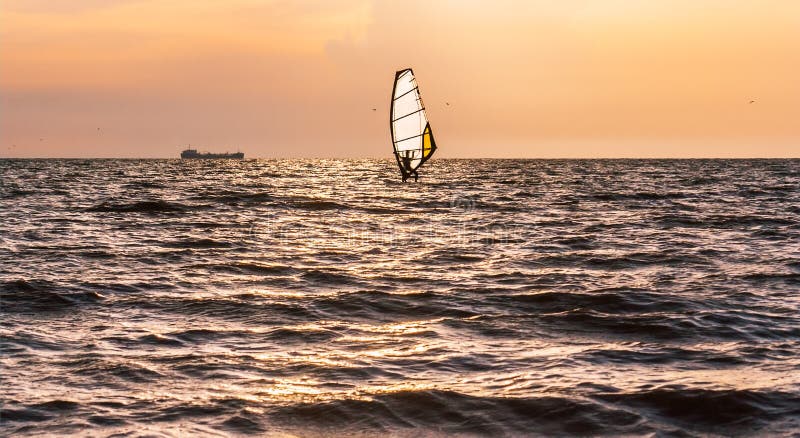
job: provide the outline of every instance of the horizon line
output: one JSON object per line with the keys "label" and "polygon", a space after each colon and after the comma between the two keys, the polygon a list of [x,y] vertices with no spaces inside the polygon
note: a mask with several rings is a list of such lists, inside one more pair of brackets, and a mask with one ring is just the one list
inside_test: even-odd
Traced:
{"label": "horizon line", "polygon": [[[358,157],[261,157],[229,158],[193,158],[169,157],[103,157],[99,156],[81,157],[48,157],[44,156],[32,157],[6,157],[0,156],[0,160],[171,160],[194,161],[210,161],[231,160],[236,161],[259,160],[386,160],[393,161],[392,157],[376,157],[372,156]],[[430,161],[447,160],[753,160],[757,159],[770,160],[780,159],[785,160],[800,159],[800,156],[754,156],[716,157],[712,156],[704,157],[639,157],[609,156],[607,157],[441,157],[431,158]]]}

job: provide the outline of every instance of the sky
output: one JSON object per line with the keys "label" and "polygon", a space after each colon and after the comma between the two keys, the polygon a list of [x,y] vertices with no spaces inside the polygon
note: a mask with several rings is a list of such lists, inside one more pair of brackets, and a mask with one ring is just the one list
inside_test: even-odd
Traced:
{"label": "sky", "polygon": [[187,146],[215,152],[242,150],[249,157],[391,157],[388,116],[394,71],[413,67],[439,147],[436,157],[561,158],[632,157],[800,157],[800,1],[794,0],[292,0],[0,0],[0,157],[177,157]]}

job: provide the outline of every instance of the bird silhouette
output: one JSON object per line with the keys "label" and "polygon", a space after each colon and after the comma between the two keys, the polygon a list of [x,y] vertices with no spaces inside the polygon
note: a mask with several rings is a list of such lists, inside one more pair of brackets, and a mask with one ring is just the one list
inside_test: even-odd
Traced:
{"label": "bird silhouette", "polygon": [[755,100],[752,100],[749,102],[750,104],[755,103]]}
{"label": "bird silhouette", "polygon": [[372,108],[372,111],[376,111],[376,108]]}

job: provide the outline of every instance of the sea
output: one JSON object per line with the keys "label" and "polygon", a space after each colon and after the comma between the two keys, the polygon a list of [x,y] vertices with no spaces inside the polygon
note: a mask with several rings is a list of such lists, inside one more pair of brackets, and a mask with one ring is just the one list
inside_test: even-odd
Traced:
{"label": "sea", "polygon": [[0,161],[0,431],[3,436],[422,436],[798,436],[800,432],[800,160],[432,160],[420,170],[420,181],[403,183],[393,160],[231,160],[5,159]]}

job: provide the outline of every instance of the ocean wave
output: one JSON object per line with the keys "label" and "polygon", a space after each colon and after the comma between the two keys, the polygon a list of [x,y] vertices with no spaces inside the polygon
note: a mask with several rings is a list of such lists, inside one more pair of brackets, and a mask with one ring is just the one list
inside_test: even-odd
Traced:
{"label": "ocean wave", "polygon": [[464,264],[481,262],[487,258],[487,254],[475,253],[458,252],[447,249],[448,250],[435,250],[425,254],[420,257],[425,263],[434,265],[439,264],[443,264],[447,265],[452,264]]}
{"label": "ocean wave", "polygon": [[[589,337],[596,336],[612,336],[633,339],[652,339],[665,340],[688,339],[700,336],[703,332],[695,322],[681,316],[660,314],[646,315],[631,315],[624,317],[605,314],[587,309],[577,309],[556,313],[543,314],[539,318],[550,330],[566,332]],[[740,339],[747,338],[742,334],[738,334]]]}
{"label": "ocean wave", "polygon": [[7,188],[0,191],[0,199],[11,199],[22,198],[36,193],[35,191],[29,190],[25,190],[17,188]]}
{"label": "ocean wave", "polygon": [[287,265],[277,264],[265,264],[246,262],[239,262],[221,265],[212,265],[208,268],[217,272],[226,272],[240,274],[245,274],[263,276],[289,276],[297,274],[300,271]]}
{"label": "ocean wave", "polygon": [[302,321],[315,320],[320,316],[314,308],[307,303],[277,302],[269,301],[255,294],[241,294],[225,298],[193,297],[167,297],[157,300],[143,299],[139,297],[120,297],[116,299],[114,305],[122,309],[145,310],[164,312],[171,314],[201,316],[245,323],[251,322],[261,324],[284,324],[289,321]]}
{"label": "ocean wave", "polygon": [[685,198],[687,195],[682,192],[637,192],[629,193],[624,192],[620,193],[600,193],[592,194],[588,199],[599,201],[620,201],[639,200],[646,201],[669,200]]}
{"label": "ocean wave", "polygon": [[107,359],[97,354],[89,354],[78,355],[67,359],[59,359],[54,364],[72,374],[97,379],[98,383],[103,382],[112,383],[117,380],[125,381],[135,383],[143,383],[155,381],[164,376],[162,374],[137,362]]}
{"label": "ocean wave", "polygon": [[14,422],[41,422],[52,418],[56,415],[33,409],[22,409],[0,408],[0,417],[5,422],[13,423]]}
{"label": "ocean wave", "polygon": [[487,302],[526,312],[555,313],[569,311],[575,309],[588,309],[609,314],[618,314],[660,312],[682,312],[696,307],[687,299],[638,288],[620,288],[599,289],[583,292],[548,291],[535,293],[507,294],[487,297]]}
{"label": "ocean wave", "polygon": [[277,199],[272,193],[266,192],[240,192],[227,190],[219,192],[206,192],[192,196],[191,199],[229,205],[248,204],[274,203]]}
{"label": "ocean wave", "polygon": [[780,217],[772,215],[713,215],[705,219],[705,223],[710,226],[725,228],[751,227],[760,226],[780,226],[795,225],[800,223],[796,218]]}
{"label": "ocean wave", "polygon": [[701,265],[711,265],[712,261],[699,254],[681,252],[676,250],[669,253],[657,252],[634,252],[611,255],[576,252],[564,254],[545,255],[531,260],[529,262],[539,266],[580,266],[591,269],[612,270],[630,270],[656,266],[681,266],[685,267]]}
{"label": "ocean wave", "polygon": [[337,210],[349,210],[350,206],[338,202],[327,200],[298,200],[289,202],[290,207],[302,210],[316,211]]}
{"label": "ocean wave", "polygon": [[50,311],[60,311],[82,305],[99,303],[105,297],[94,291],[78,291],[64,288],[52,282],[43,280],[21,280],[7,281],[0,284],[0,312],[27,312]]}
{"label": "ocean wave", "polygon": [[141,213],[148,214],[179,213],[187,210],[187,206],[178,203],[161,200],[149,200],[127,203],[116,203],[109,201],[104,201],[91,207],[85,209],[85,211],[92,212],[121,213]]}
{"label": "ocean wave", "polygon": [[743,280],[754,282],[758,284],[781,283],[785,283],[789,285],[800,286],[800,272],[764,272],[760,273],[753,273],[736,276]]}
{"label": "ocean wave", "polygon": [[387,321],[406,320],[410,318],[455,317],[469,317],[478,315],[478,313],[436,294],[431,293],[395,294],[373,291],[340,294],[336,296],[317,298],[312,301],[312,305],[318,312],[331,318],[337,317],[350,319],[354,318],[378,321]]}
{"label": "ocean wave", "polygon": [[261,424],[260,418],[256,415],[244,412],[240,414],[234,415],[220,423],[221,428],[239,434],[248,434],[261,433],[265,431],[265,426]]}
{"label": "ocean wave", "polygon": [[122,185],[127,189],[165,189],[168,187],[165,184],[156,182],[143,180],[135,181]]}
{"label": "ocean wave", "polygon": [[800,415],[800,396],[791,393],[775,391],[690,389],[675,385],[663,387],[648,391],[598,395],[596,398],[621,406],[625,406],[639,410],[646,409],[650,415],[667,420],[671,423],[677,421],[686,426],[710,432],[741,433],[748,428],[754,433],[760,427],[769,424],[770,420],[781,417]]}
{"label": "ocean wave", "polygon": [[7,354],[11,357],[17,354],[27,354],[32,350],[36,350],[58,352],[67,350],[69,346],[57,339],[50,338],[34,332],[24,331],[20,331],[12,334],[4,334],[0,340],[0,351]]}
{"label": "ocean wave", "polygon": [[184,239],[161,242],[161,246],[172,248],[193,248],[201,249],[210,248],[228,248],[234,245],[230,242],[208,238],[186,238]]}
{"label": "ocean wave", "polygon": [[305,270],[300,274],[300,278],[314,285],[351,285],[360,284],[361,282],[357,276],[351,275],[341,271],[337,271],[313,269]]}
{"label": "ocean wave", "polygon": [[718,352],[711,352],[679,347],[672,347],[649,344],[634,343],[631,348],[599,349],[584,352],[574,357],[575,360],[585,361],[593,365],[614,364],[628,364],[632,363],[654,365],[660,365],[679,364],[685,368],[690,365],[694,368],[703,368],[716,369],[720,367],[728,367],[746,365],[753,362],[737,354]]}
{"label": "ocean wave", "polygon": [[359,210],[368,214],[379,215],[412,215],[418,212],[414,209],[404,208],[388,207],[369,206],[365,207],[360,207]]}
{"label": "ocean wave", "polygon": [[606,433],[635,433],[652,432],[651,428],[640,425],[641,417],[626,410],[609,408],[599,404],[572,398],[552,397],[526,398],[478,397],[451,391],[437,390],[420,390],[416,391],[403,391],[374,395],[365,400],[349,399],[318,403],[302,404],[280,408],[272,415],[279,424],[315,433],[345,435],[363,430],[426,433],[463,434],[487,436],[526,435],[532,432],[543,435],[581,435],[594,434],[601,430]]}
{"label": "ocean wave", "polygon": [[186,343],[201,344],[208,342],[227,340],[234,340],[241,343],[254,342],[310,343],[319,342],[326,342],[342,336],[335,331],[323,328],[289,327],[284,326],[265,330],[252,331],[246,330],[224,330],[194,329],[171,332],[158,336],[163,339],[175,340],[180,347]]}

